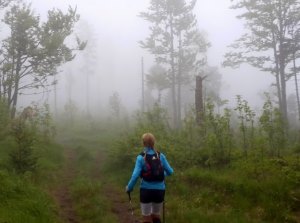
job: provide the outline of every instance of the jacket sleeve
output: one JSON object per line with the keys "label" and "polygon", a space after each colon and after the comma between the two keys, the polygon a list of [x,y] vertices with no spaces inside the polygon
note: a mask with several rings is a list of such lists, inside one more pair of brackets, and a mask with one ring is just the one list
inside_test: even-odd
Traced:
{"label": "jacket sleeve", "polygon": [[141,155],[137,156],[135,165],[130,181],[128,183],[127,187],[129,191],[132,191],[137,181],[141,174],[142,168],[143,162],[142,164],[142,159],[143,159]]}
{"label": "jacket sleeve", "polygon": [[164,154],[161,154],[161,159],[164,169],[166,177],[167,176],[169,176],[173,174],[174,172],[173,168],[171,167],[166,158]]}

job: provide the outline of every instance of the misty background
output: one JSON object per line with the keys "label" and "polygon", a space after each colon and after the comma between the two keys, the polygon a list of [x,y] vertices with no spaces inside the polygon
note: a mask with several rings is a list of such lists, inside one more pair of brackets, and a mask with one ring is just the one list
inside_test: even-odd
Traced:
{"label": "misty background", "polygon": [[[32,96],[24,96],[19,98],[19,107],[27,106],[31,101],[48,102],[53,107],[55,102],[54,87],[57,91],[56,102],[59,111],[63,110],[70,97],[79,109],[83,111],[88,108],[95,114],[102,112],[108,105],[109,97],[116,92],[120,95],[121,102],[128,112],[141,108],[142,75],[141,60],[142,56],[144,60],[144,70],[146,74],[154,63],[154,58],[146,50],[141,48],[138,42],[145,39],[149,34],[149,23],[137,15],[141,12],[146,11],[151,1],[141,0],[133,0],[129,1],[115,0],[108,1],[78,0],[61,1],[57,0],[46,1],[32,0],[32,7],[35,13],[45,17],[48,10],[55,7],[66,11],[69,6],[77,7],[77,11],[80,15],[80,19],[76,26],[74,33],[82,39],[89,41],[85,50],[77,53],[76,58],[59,68],[60,72],[56,77],[58,84],[47,89],[44,93]],[[243,33],[243,22],[235,17],[240,11],[230,9],[231,1],[210,0],[210,1],[198,0],[194,12],[197,16],[198,27],[204,34],[207,40],[211,45],[207,52],[208,65],[218,67],[222,84],[220,95],[222,99],[227,99],[230,105],[234,106],[236,102],[236,95],[242,95],[254,108],[258,109],[262,106],[263,100],[262,96],[264,91],[270,91],[270,86],[276,79],[267,72],[262,72],[247,65],[243,65],[238,69],[225,68],[221,66],[224,54],[228,51],[227,47]],[[292,85],[288,83],[287,88],[289,93],[294,91]],[[195,88],[191,85],[190,90],[193,96]],[[88,75],[88,83],[86,75]]]}

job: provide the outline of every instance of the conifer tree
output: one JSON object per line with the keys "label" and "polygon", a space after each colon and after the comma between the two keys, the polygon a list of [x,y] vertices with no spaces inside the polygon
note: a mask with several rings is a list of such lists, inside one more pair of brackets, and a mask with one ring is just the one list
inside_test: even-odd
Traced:
{"label": "conifer tree", "polygon": [[287,121],[287,110],[286,87],[286,82],[290,79],[291,75],[288,74],[287,70],[291,65],[292,59],[291,55],[293,54],[291,41],[292,37],[291,28],[293,27],[294,33],[299,33],[300,29],[300,0],[232,0],[235,4],[231,7],[234,9],[241,9],[244,11],[237,17],[245,21],[246,32],[230,46],[232,50],[225,55],[225,60],[223,64],[226,66],[237,67],[242,63],[247,63],[263,71],[269,72],[275,76],[276,80],[276,85],[280,110],[286,123]]}
{"label": "conifer tree", "polygon": [[181,118],[181,86],[184,84],[191,72],[196,72],[197,65],[203,64],[203,54],[208,46],[208,44],[198,30],[197,23],[193,10],[197,0],[194,0],[188,3],[184,0],[151,0],[150,5],[147,12],[143,12],[139,15],[151,24],[149,37],[144,41],[140,42],[142,47],[148,50],[151,54],[155,56],[156,63],[166,66],[167,72],[167,76],[170,82],[172,105],[172,114],[174,127],[179,127]]}

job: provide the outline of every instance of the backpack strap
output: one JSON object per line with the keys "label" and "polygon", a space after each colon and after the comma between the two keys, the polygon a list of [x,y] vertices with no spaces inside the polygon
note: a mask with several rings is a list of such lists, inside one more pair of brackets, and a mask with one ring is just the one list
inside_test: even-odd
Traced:
{"label": "backpack strap", "polygon": [[[160,151],[158,150],[154,150],[156,155],[157,155],[157,157],[160,161]],[[147,153],[144,151],[139,154],[140,155],[144,158],[145,161]]]}
{"label": "backpack strap", "polygon": [[[147,163],[146,157],[147,153],[144,151],[139,154],[140,155],[143,157],[145,163]],[[156,155],[157,159],[160,160],[160,151],[156,150],[153,150],[156,152],[152,155]]]}
{"label": "backpack strap", "polygon": [[158,159],[160,160],[160,151],[156,150],[158,151],[155,151]]}
{"label": "backpack strap", "polygon": [[140,155],[143,157],[144,161],[146,161],[146,154],[148,154],[144,151],[139,154]]}

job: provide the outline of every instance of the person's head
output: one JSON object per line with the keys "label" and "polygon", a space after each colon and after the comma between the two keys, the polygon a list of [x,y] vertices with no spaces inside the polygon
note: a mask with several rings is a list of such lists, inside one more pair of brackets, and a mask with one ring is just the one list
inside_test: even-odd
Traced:
{"label": "person's head", "polygon": [[149,133],[145,133],[144,135],[143,133],[142,140],[143,144],[145,147],[149,147],[153,148],[155,143],[155,138],[153,134]]}

